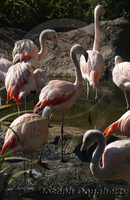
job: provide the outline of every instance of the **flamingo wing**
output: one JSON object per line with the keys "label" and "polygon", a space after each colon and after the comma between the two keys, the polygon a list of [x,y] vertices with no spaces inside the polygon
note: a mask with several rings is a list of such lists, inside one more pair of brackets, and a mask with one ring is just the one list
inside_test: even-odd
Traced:
{"label": "flamingo wing", "polygon": [[37,109],[39,110],[40,108],[40,110],[44,108],[45,106],[50,105],[57,105],[62,103],[66,101],[72,97],[75,93],[76,92],[75,87],[75,85],[69,82],[65,81],[53,80],[55,81],[50,81],[42,90],[39,96],[39,100],[38,104],[34,107],[34,111],[35,113]]}
{"label": "flamingo wing", "polygon": [[20,100],[19,98],[21,98],[17,95],[19,95],[19,90],[23,85],[28,84],[28,77],[32,76],[32,74],[31,74],[29,66],[24,62],[21,62],[17,64],[10,67],[7,73],[5,81],[5,85],[7,90],[7,95],[6,104],[8,104],[9,99],[13,98],[15,99],[18,104]]}
{"label": "flamingo wing", "polygon": [[99,52],[95,50],[91,51],[89,51],[91,50],[87,51],[89,56],[88,55],[88,60],[86,64],[84,57],[82,55],[80,61],[80,66],[83,78],[88,81],[89,81],[89,84],[95,86],[101,77],[102,77],[103,73],[103,60],[102,56]]}
{"label": "flamingo wing", "polygon": [[114,68],[112,72],[113,81],[118,87],[124,91],[125,91],[130,89],[130,62],[124,62],[117,64]]}
{"label": "flamingo wing", "polygon": [[105,136],[106,137],[112,132],[122,135],[124,135],[129,136],[130,134],[130,111],[128,111],[120,117],[117,121],[113,123],[109,126],[107,127],[103,133]]}
{"label": "flamingo wing", "polygon": [[[2,156],[6,151],[13,151],[15,152],[20,151],[28,153],[31,152],[33,153],[39,149],[41,145],[47,141],[48,135],[48,127],[47,129],[48,124],[45,123],[45,120],[43,119],[35,121],[29,122],[28,121],[39,118],[41,118],[42,117],[36,114],[25,114],[15,119],[11,125],[11,126],[18,136],[18,139],[12,130],[10,129],[8,129],[8,130],[5,137],[5,140],[1,153]],[[19,141],[20,138],[20,143]],[[46,124],[46,126],[44,125]],[[26,123],[27,122],[29,123]]]}

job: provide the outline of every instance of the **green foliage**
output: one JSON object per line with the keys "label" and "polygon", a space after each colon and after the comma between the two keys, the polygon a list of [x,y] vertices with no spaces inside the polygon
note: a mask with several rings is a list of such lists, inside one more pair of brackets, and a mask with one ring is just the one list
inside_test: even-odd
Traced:
{"label": "green foliage", "polygon": [[66,0],[1,0],[0,13],[0,26],[5,26],[14,27],[29,31],[30,30],[34,27],[41,23],[45,22],[49,20],[61,18],[68,18],[80,20],[89,23],[93,22],[93,15],[95,6],[99,4],[103,5],[106,11],[106,19],[108,20],[112,20],[116,18],[129,15],[130,1],[126,0],[120,0],[122,1],[116,0],[81,0],[83,1],[77,0],[70,1]]}
{"label": "green foliage", "polygon": [[[5,161],[10,160],[14,160],[14,159],[18,160],[22,160],[21,159],[21,157],[12,157],[9,155],[13,152],[5,152],[4,155],[0,155],[0,175],[6,171],[8,171],[8,173],[2,186],[2,188],[0,188],[0,198],[1,200],[5,192],[8,187],[9,184],[21,175],[27,171],[20,171],[17,173],[13,174],[15,167],[9,167],[11,166],[1,169],[1,168]],[[5,120],[11,116],[18,114],[18,112],[16,113],[12,113],[9,115],[5,116],[0,119],[0,125],[2,125],[6,127],[7,129],[11,129],[15,135],[22,147],[22,144],[18,135],[14,130],[13,128],[15,127],[11,127],[4,123],[4,119]],[[14,107],[15,105],[15,107],[18,105],[14,104],[9,104],[11,105],[6,105],[0,106],[0,111],[4,109],[8,109],[10,107]],[[28,123],[39,120],[43,120],[45,118],[39,118],[37,119],[29,120],[26,122],[18,124],[17,126],[20,126],[26,123]],[[0,135],[1,136],[5,135],[5,132],[1,132]],[[29,161],[29,159],[23,158],[22,159],[24,161]],[[21,111],[21,113],[25,113],[25,111]],[[19,106],[24,104],[20,103]],[[32,112],[32,110],[27,111],[30,112]]]}

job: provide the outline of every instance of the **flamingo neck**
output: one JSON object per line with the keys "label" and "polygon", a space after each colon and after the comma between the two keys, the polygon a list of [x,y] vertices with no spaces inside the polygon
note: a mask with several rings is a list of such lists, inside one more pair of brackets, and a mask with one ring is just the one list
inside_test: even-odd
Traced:
{"label": "flamingo neck", "polygon": [[76,85],[80,83],[82,85],[83,85],[83,81],[81,72],[80,67],[75,54],[73,52],[72,57],[72,58],[75,68],[75,73],[76,77],[75,82]]}
{"label": "flamingo neck", "polygon": [[100,52],[100,29],[99,20],[100,14],[98,9],[96,9],[94,13],[94,17],[95,31],[95,35],[93,47],[93,50],[96,50]]}
{"label": "flamingo neck", "polygon": [[47,34],[46,31],[43,31],[40,35],[39,40],[40,46],[41,48],[38,54],[38,61],[42,60],[46,55],[47,54],[47,50],[46,37]]}
{"label": "flamingo neck", "polygon": [[41,90],[45,85],[47,81],[47,79],[46,75],[42,69],[36,69],[33,73],[36,83],[36,88],[39,93]]}
{"label": "flamingo neck", "polygon": [[105,172],[104,174],[105,170],[104,172],[104,166],[101,167],[100,165],[100,161],[105,148],[105,140],[103,136],[101,135],[97,135],[97,140],[98,144],[97,147],[94,152],[92,156],[91,162],[90,165],[90,169],[93,175],[100,179],[104,179],[105,177]]}

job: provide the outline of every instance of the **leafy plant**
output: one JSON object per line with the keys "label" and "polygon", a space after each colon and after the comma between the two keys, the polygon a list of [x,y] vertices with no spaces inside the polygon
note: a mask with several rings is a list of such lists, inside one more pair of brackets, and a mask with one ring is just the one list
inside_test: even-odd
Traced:
{"label": "leafy plant", "polygon": [[114,0],[81,0],[83,1],[77,0],[72,1],[64,0],[1,0],[0,13],[0,26],[6,26],[18,28],[28,31],[40,24],[49,20],[63,18],[68,18],[80,20],[88,23],[92,23],[93,21],[93,14],[95,6],[99,4],[103,5],[106,11],[106,15],[105,16],[107,20],[111,20],[124,16],[128,16],[130,13],[129,14],[130,1],[126,0],[120,0],[122,1]]}
{"label": "leafy plant", "polygon": [[[21,171],[17,172],[19,173],[13,174],[15,167],[10,167],[10,166],[5,168],[1,170],[0,170],[0,174],[4,173],[7,169],[8,171],[8,173],[4,182],[0,190],[0,198],[1,200],[9,184],[21,175],[27,171],[23,170],[25,171]],[[19,137],[16,132],[15,132],[13,128],[15,127],[11,127],[4,123],[3,121],[12,116],[17,114],[18,113],[13,113],[11,114],[6,116],[0,119],[0,124],[1,124],[7,128],[7,129],[11,129],[14,133],[16,137],[20,143],[22,145]],[[17,159],[21,160],[21,158],[17,157],[6,157],[8,156],[13,152],[5,152],[3,156],[2,154],[0,157],[0,169],[1,169],[2,166],[5,161],[14,159],[19,160]],[[10,105],[4,105],[0,107],[0,110],[9,108],[10,107],[18,106],[16,104],[12,104]],[[36,119],[30,120],[24,123],[19,124],[16,126],[21,126],[23,124],[28,123],[34,121],[40,120],[42,119],[43,121],[43,118],[40,118]],[[26,161],[30,159],[22,158],[23,162],[25,159]],[[21,113],[25,113],[25,111],[21,111]],[[6,132],[2,133],[0,134],[2,135],[6,134],[4,133]],[[20,102],[19,106],[24,104],[22,104]],[[32,110],[31,110],[27,112],[32,112]]]}

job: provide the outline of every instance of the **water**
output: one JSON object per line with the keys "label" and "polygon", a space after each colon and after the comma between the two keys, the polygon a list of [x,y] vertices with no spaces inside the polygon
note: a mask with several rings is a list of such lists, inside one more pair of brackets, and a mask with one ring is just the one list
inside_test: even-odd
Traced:
{"label": "water", "polygon": [[[98,86],[98,94],[97,115],[97,130],[98,128],[101,132],[102,131],[109,125],[115,121],[119,118],[126,112],[126,104],[123,91],[116,86],[112,81],[111,79],[107,80],[100,80],[100,82]],[[64,121],[64,125],[77,127],[85,129],[90,129],[94,128],[95,114],[95,91],[96,90],[91,87],[90,88],[90,106],[89,108],[89,103],[86,97],[86,82],[84,82],[84,85],[83,90],[81,96],[77,99],[75,103],[71,108],[71,109],[67,111]],[[30,94],[28,97],[28,102],[31,104],[27,106],[27,110],[33,110],[33,108],[36,104],[38,102],[39,94],[33,95],[35,94]],[[51,123],[56,124],[61,124],[61,114],[59,113],[55,113],[51,119]],[[17,106],[16,108],[12,108],[2,111],[1,117],[2,116],[3,117],[10,113],[17,112]],[[6,89],[2,90],[2,105],[5,105],[6,101]],[[90,112],[92,122],[91,127],[88,121],[88,118]],[[19,115],[14,116],[7,119],[8,121],[12,121]],[[67,79],[67,78],[63,80],[66,80],[74,83],[74,79]],[[128,96],[128,101],[130,98],[130,93],[128,90],[127,94]],[[11,103],[16,103],[13,99],[8,102]],[[20,110],[24,110],[24,106],[23,105],[20,109]],[[22,102],[24,103],[24,99]]]}
{"label": "water", "polygon": [[[100,84],[98,86],[98,95],[97,116],[97,127],[100,131],[104,131],[106,127],[121,117],[121,115],[125,113],[126,111],[126,104],[124,96],[123,91],[118,88],[117,87],[112,81],[111,79],[107,80],[100,80]],[[95,91],[91,86],[90,91],[90,109],[89,106],[88,101],[86,98],[86,84],[84,81],[84,86],[83,88],[82,95],[77,99],[75,103],[72,107],[67,113],[65,117],[64,124],[68,126],[72,126],[81,128],[85,129],[85,130],[94,128],[95,103],[94,99],[95,97]],[[36,104],[38,101],[39,95],[30,94],[28,98],[29,103],[31,104],[27,106],[28,111],[29,110],[33,110],[33,108]],[[104,196],[94,197],[94,196],[90,198],[86,195],[86,199],[122,199],[122,195],[115,195],[115,193],[112,195],[108,193]],[[51,123],[57,124],[61,124],[61,114],[56,113],[51,119]],[[3,110],[1,114],[2,116],[3,117],[14,112],[17,112],[17,108],[9,108],[11,109]],[[2,105],[5,105],[6,99],[6,92],[5,88],[2,92]],[[89,113],[91,114],[92,122],[91,127],[89,124],[88,119]],[[17,115],[14,116],[9,118],[7,121],[13,121]],[[74,82],[74,79],[65,79],[69,81]],[[130,99],[130,92],[127,92],[128,95],[128,99]],[[15,103],[14,100],[10,100],[9,103]],[[20,109],[20,110],[24,110],[24,106],[23,105]],[[77,197],[79,200],[79,195]],[[123,198],[126,199],[130,199],[128,198]]]}

